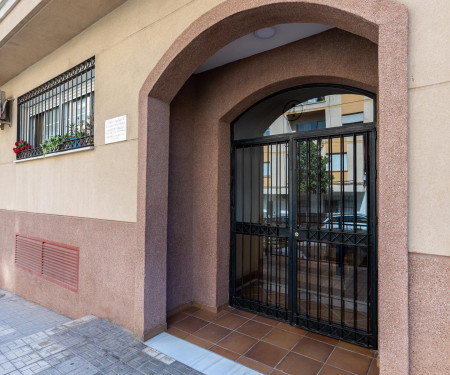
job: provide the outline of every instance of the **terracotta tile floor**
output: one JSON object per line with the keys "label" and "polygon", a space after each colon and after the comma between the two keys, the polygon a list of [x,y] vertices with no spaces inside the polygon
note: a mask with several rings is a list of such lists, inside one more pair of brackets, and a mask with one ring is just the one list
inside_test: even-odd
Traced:
{"label": "terracotta tile floor", "polygon": [[229,307],[217,314],[192,307],[167,318],[169,327],[168,333],[178,337],[263,373],[278,375],[286,374],[305,375],[377,375],[376,351],[303,330],[274,320]]}

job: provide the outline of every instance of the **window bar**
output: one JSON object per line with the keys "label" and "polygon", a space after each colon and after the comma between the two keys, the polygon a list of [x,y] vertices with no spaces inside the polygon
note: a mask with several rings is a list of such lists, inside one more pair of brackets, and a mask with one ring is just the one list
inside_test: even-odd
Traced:
{"label": "window bar", "polygon": [[[279,182],[280,178],[280,171],[279,167],[280,157],[280,144],[275,142],[275,153],[276,151],[275,158],[275,191],[276,213],[276,226],[279,227],[280,210],[279,205],[279,198],[280,194],[279,190],[280,186]],[[279,307],[278,306],[279,290],[279,278],[278,265],[279,261],[278,257],[279,249],[279,238],[277,235],[275,245],[275,306]]]}
{"label": "window bar", "polygon": [[[245,148],[242,148],[242,217],[241,219],[243,224],[245,221],[245,172]],[[243,295],[244,291],[244,255],[245,243],[244,239],[245,235],[243,233],[241,236],[242,245],[241,250],[241,296]]]}
{"label": "window bar", "polygon": [[17,141],[24,137],[28,144],[31,144],[29,134],[25,131],[28,129],[28,125],[26,123],[27,114],[29,113],[29,107],[28,103],[23,103],[25,104],[20,105],[20,115],[18,121],[18,132]]}
{"label": "window bar", "polygon": [[265,249],[266,255],[266,272],[265,279],[263,283],[263,287],[265,284],[266,292],[266,305],[270,304],[269,303],[269,262],[271,249],[271,245],[272,239],[270,236],[266,236],[266,251]]}
{"label": "window bar", "polygon": [[310,293],[309,274],[310,251],[310,242],[308,241],[309,242],[305,242],[306,246],[306,283],[305,288],[306,296],[305,301],[306,299],[306,316],[310,316],[310,303],[309,305]]}
{"label": "window bar", "polygon": [[305,141],[306,147],[307,156],[306,161],[306,172],[305,176],[306,182],[306,194],[307,200],[306,219],[306,226],[308,230],[310,227],[310,213],[311,209],[310,204],[310,144],[310,140]]}
{"label": "window bar", "polygon": [[[308,140],[305,142],[306,146],[307,155],[306,166],[306,190],[307,202],[306,223],[308,230],[310,227],[311,215],[311,211],[310,180],[311,175],[310,156],[311,142],[312,141]],[[310,255],[310,242],[306,242],[306,253],[306,313],[308,317],[310,314],[310,282],[309,277]]]}
{"label": "window bar", "polygon": [[[333,177],[332,166],[332,138],[328,137],[328,176],[329,198],[329,208],[328,213],[329,217],[328,222],[329,229],[331,232],[332,226],[331,228],[332,222],[332,193],[333,189],[332,184]],[[331,326],[332,302],[332,297],[331,299],[332,292],[332,288],[331,281],[332,283],[331,272],[331,245],[332,244],[328,243],[328,307],[329,305],[328,318],[329,323]]]}
{"label": "window bar", "polygon": [[[289,202],[289,182],[288,184],[289,178],[289,164],[288,160],[289,156],[289,144],[290,143],[286,142],[285,147],[286,152],[285,165],[285,194],[287,198],[286,205],[286,218],[288,221],[292,214],[291,210],[291,206]],[[288,299],[287,301],[289,289],[288,285],[289,278],[287,266],[289,258],[290,248],[290,243],[287,238],[285,241],[286,249],[284,266],[285,284],[285,298],[284,305],[286,310],[288,306]],[[287,223],[288,228],[290,226],[289,221]]]}
{"label": "window bar", "polygon": [[[299,240],[294,240],[295,252],[297,253],[296,262],[297,282],[297,288],[296,292],[297,296],[297,309],[298,313],[302,314],[301,303],[301,256],[299,256],[300,252],[301,252]],[[299,276],[300,273],[300,278]]]}
{"label": "window bar", "polygon": [[[268,158],[269,156],[270,176],[270,186],[269,195],[270,199],[267,205],[267,216],[269,219],[270,226],[272,226],[272,219],[273,203],[272,190],[273,186],[272,185],[273,181],[272,174],[273,176],[272,151],[272,143],[269,146],[269,153]],[[269,237],[269,249],[267,255],[267,267],[266,284],[267,296],[266,303],[269,304],[269,281],[271,278],[271,273],[272,267],[271,263],[272,247],[272,237]]]}
{"label": "window bar", "polygon": [[[84,130],[83,130],[86,134],[86,130],[87,124],[86,126],[87,108],[87,71],[83,71],[81,75],[81,89],[82,105],[81,109],[82,111],[83,116],[82,123],[83,121]],[[84,88],[84,95],[83,92],[83,86]],[[83,102],[84,104],[84,111],[83,108]]]}
{"label": "window bar", "polygon": [[278,197],[277,195],[278,201],[278,226],[283,226],[282,215],[282,158],[282,143],[278,143],[277,148],[278,146],[278,156],[277,154],[278,170],[277,176],[278,182]]}
{"label": "window bar", "polygon": [[[294,239],[294,249],[296,256],[295,260],[296,265],[297,281],[296,289],[297,299],[297,309],[298,313],[302,314],[301,284],[302,286],[301,275],[301,263],[302,259],[301,255],[302,251],[301,252],[300,242],[296,239]],[[300,191],[300,170],[302,166],[299,159],[300,151],[300,141],[295,140],[293,144],[295,145],[295,157],[297,161],[297,168],[296,172],[297,184],[297,189],[295,193],[297,197],[297,230],[299,227],[299,221],[300,223],[299,214],[300,216],[299,204],[301,196]]]}
{"label": "window bar", "polygon": [[250,298],[253,299],[253,271],[252,254],[253,248],[252,250],[253,240],[253,233],[252,229],[253,225],[252,226],[253,220],[252,212],[253,210],[253,146],[250,146],[249,151],[250,149],[250,175],[249,173],[250,179],[250,215],[249,219],[250,231],[250,242],[249,257],[250,265],[249,269],[250,273],[250,289],[249,294],[250,292]]}
{"label": "window bar", "polygon": [[[367,311],[366,316],[366,331],[371,333],[370,326],[371,312],[370,295],[370,291],[371,287],[370,280],[371,260],[373,248],[370,244],[370,240],[367,249],[367,271],[366,280],[367,284],[366,291],[366,307]],[[370,155],[368,151],[369,141],[368,137],[370,133],[364,133],[364,151],[366,167],[366,174],[367,201],[367,213],[371,207],[372,202],[371,201],[371,182],[371,167]],[[369,238],[370,239],[373,234],[372,231],[372,219],[371,215],[367,215],[367,227]]]}
{"label": "window bar", "polygon": [[[38,97],[34,97],[31,101],[31,109],[29,106],[28,111],[28,122],[29,126],[30,138],[34,145],[37,149],[40,145],[36,142],[36,122],[38,118],[38,115],[36,110],[38,101]],[[33,114],[33,110],[34,108],[34,112]]]}
{"label": "window bar", "polygon": [[50,93],[46,90],[44,94],[43,104],[42,115],[43,119],[42,124],[44,130],[43,143],[47,138],[48,140],[48,135],[47,118],[48,116],[46,115],[47,109],[48,93]]}
{"label": "window bar", "polygon": [[280,242],[280,238],[276,236],[275,262],[275,306],[278,307],[279,305],[279,284],[280,286],[279,279],[279,275],[280,277],[279,270],[279,260]]}
{"label": "window bar", "polygon": [[322,140],[319,138],[317,138],[317,153],[316,151],[317,159],[316,167],[317,169],[317,190],[316,188],[317,194],[317,219],[316,217],[317,223],[317,229],[320,230],[321,228],[321,186],[322,188],[321,179],[321,169],[322,165],[321,160],[321,154]]}
{"label": "window bar", "polygon": [[51,91],[49,90],[47,90],[45,94],[45,108],[43,113],[44,119],[44,124],[46,131],[46,139],[50,138],[50,129],[49,125],[50,117],[50,109]]}
{"label": "window bar", "polygon": [[[269,304],[269,293],[271,277],[272,263],[271,265],[272,245],[272,237],[269,237],[269,250],[267,256],[267,270],[266,281],[267,279],[266,287],[267,293],[266,291],[267,296],[266,303]],[[270,168],[270,204],[267,209],[268,213],[270,208],[270,225],[272,225],[273,200],[272,194],[273,186],[272,170],[273,164],[272,165],[273,153],[272,144],[270,144],[270,149],[269,156],[270,164],[269,162]]]}
{"label": "window bar", "polygon": [[38,122],[39,133],[37,135],[38,143],[43,143],[44,139],[42,139],[45,135],[45,128],[44,124],[45,120],[44,112],[45,100],[45,94],[41,94],[40,97],[40,102],[38,107],[38,111],[39,115]]}
{"label": "window bar", "polygon": [[[353,135],[353,203],[354,225],[354,233],[357,233],[357,138],[355,132]],[[356,300],[357,296],[357,248],[356,244],[353,248],[353,261],[354,281],[353,279],[354,284],[354,288],[353,292],[354,302],[353,309],[354,307],[354,327],[356,330],[357,324],[357,304]],[[354,338],[356,341],[356,334]]]}
{"label": "window bar", "polygon": [[52,91],[52,107],[51,111],[52,117],[52,135],[57,135],[56,132],[56,107],[55,103],[56,93],[56,87],[54,87]]}
{"label": "window bar", "polygon": [[275,160],[275,195],[276,211],[275,209],[276,215],[276,226],[278,227],[280,224],[280,208],[279,204],[280,196],[280,184],[279,182],[280,178],[279,173],[280,175],[280,170],[279,166],[280,160],[280,150],[279,152],[280,144],[276,142],[275,147],[275,153],[276,151]]}
{"label": "window bar", "polygon": [[91,97],[90,103],[91,107],[90,116],[90,136],[92,137],[94,134],[95,114],[94,111],[94,105],[95,95],[93,90],[92,89],[92,85],[94,81],[95,71],[95,67],[93,67],[93,69],[91,71],[91,80],[90,85],[91,83],[91,88],[90,99]]}
{"label": "window bar", "polygon": [[[18,106],[18,117],[17,124],[16,141],[19,141],[21,137],[21,135],[20,133],[22,129],[22,127],[21,125],[25,122],[23,121],[24,117],[25,107],[23,106]],[[27,137],[26,140],[28,141]]]}
{"label": "window bar", "polygon": [[43,95],[41,93],[38,97],[37,105],[36,109],[35,124],[35,134],[34,134],[37,145],[41,143],[40,137],[41,139],[42,133],[42,129],[40,129],[41,125],[41,113],[42,99]]}
{"label": "window bar", "polygon": [[[19,114],[18,118],[17,131],[16,137],[17,135],[17,141],[19,141],[22,137],[30,144],[29,139],[28,141],[27,135],[23,132],[24,128],[23,126],[25,117],[26,109],[24,105],[18,107]],[[24,134],[23,136],[21,135]]]}
{"label": "window bar", "polygon": [[79,74],[76,74],[74,80],[75,78],[75,96],[74,100],[75,104],[76,115],[75,119],[76,123],[76,130],[74,136],[76,137],[79,127],[80,116],[79,113],[78,106],[79,108],[78,99],[78,88],[79,84],[78,80],[79,78]]}
{"label": "window bar", "polygon": [[260,257],[261,238],[263,237],[259,236],[258,237],[258,260],[257,264],[258,268],[257,289],[257,300],[259,305],[261,302],[260,290],[261,276],[260,262],[261,256]]}
{"label": "window bar", "polygon": [[38,125],[40,118],[40,114],[39,110],[40,106],[41,96],[40,94],[33,99],[34,101],[34,114],[32,111],[31,115],[30,120],[32,120],[33,132],[32,136],[37,147],[39,146],[38,133]]}
{"label": "window bar", "polygon": [[[261,173],[261,165],[263,169],[264,167],[264,153],[262,159],[263,159],[261,164],[261,152],[263,149],[261,145],[257,145],[258,157],[258,180],[257,178],[258,183],[257,187],[258,195],[258,224],[261,225],[261,174],[264,176],[264,169]],[[261,277],[260,270],[260,254],[261,236],[258,235],[258,252],[257,265],[258,269],[257,288],[258,303],[260,303],[260,281]]]}
{"label": "window bar", "polygon": [[301,168],[303,167],[300,158],[300,148],[301,146],[299,141],[295,141],[296,153],[296,158],[298,167],[296,172],[297,182],[297,193],[296,191],[297,199],[297,224],[296,222],[297,230],[300,226],[301,220],[301,191],[300,187],[301,181]]}
{"label": "window bar", "polygon": [[[341,231],[345,231],[344,220],[344,139],[342,135],[340,137],[340,187],[341,225]],[[344,253],[345,249],[345,245],[341,244],[340,247],[339,257],[340,257],[339,261],[341,270],[341,291],[340,289],[341,295],[341,328],[344,324],[344,315],[345,311],[344,296],[344,264],[345,258]],[[342,327],[340,331],[342,332]]]}
{"label": "window bar", "polygon": [[[36,128],[35,121],[37,117],[38,116],[32,116],[33,114],[33,108],[36,108],[36,97],[32,99],[30,100],[32,101],[27,102],[27,113],[26,111],[27,117],[25,118],[25,122],[28,128],[29,136],[30,140],[33,144],[34,148],[37,148],[38,146],[37,142],[35,140],[35,134]],[[21,136],[25,134],[24,133],[23,130]],[[33,121],[33,117],[34,119],[34,124]]]}
{"label": "window bar", "polygon": [[284,267],[285,283],[284,282],[285,290],[285,294],[284,292],[285,297],[284,306],[286,311],[288,307],[288,295],[289,289],[288,284],[289,280],[288,269],[287,264],[288,266],[289,255],[289,251],[290,249],[288,239],[285,239],[286,251],[285,259],[284,263]]}
{"label": "window bar", "polygon": [[51,91],[51,102],[50,106],[51,106],[50,112],[51,116],[51,132],[52,136],[56,134],[55,129],[56,116],[54,108],[55,108],[54,104],[55,94],[55,89],[54,87]]}
{"label": "window bar", "polygon": [[[316,165],[317,171],[317,224],[318,230],[320,230],[321,216],[321,165],[322,167],[321,158],[321,139],[317,137],[317,167]],[[320,251],[321,249],[320,242],[316,242],[316,251],[317,273],[316,295],[317,311],[317,317],[320,321],[321,317],[320,304],[321,306],[320,287]]]}
{"label": "window bar", "polygon": [[58,107],[59,113],[59,124],[58,122],[59,133],[62,135],[64,135],[64,130],[63,126],[64,120],[63,114],[64,98],[64,87],[65,83],[62,83],[64,84],[58,86],[59,90],[59,109]]}
{"label": "window bar", "polygon": [[[273,150],[273,144],[271,144],[270,147],[270,165],[271,169],[270,178],[270,224],[273,225],[273,221],[274,201],[273,203],[274,197],[274,190],[273,192],[274,184],[274,174],[276,180],[276,156],[274,159]],[[274,161],[275,158],[275,163]]]}
{"label": "window bar", "polygon": [[64,135],[59,132],[59,106],[58,104],[59,92],[58,90],[59,86],[55,86],[53,89],[53,98],[52,111],[54,118],[53,127],[53,131],[54,135]]}
{"label": "window bar", "polygon": [[[72,77],[71,82],[71,102],[70,100],[71,106],[71,111],[72,109],[71,118],[71,125],[70,123],[71,131],[71,136],[73,136],[73,132],[76,131],[76,95],[74,95],[74,91],[75,79],[76,78]],[[74,128],[75,125],[75,130]]]}
{"label": "window bar", "polygon": [[[278,293],[277,286],[278,268],[277,270],[278,260],[277,255],[278,243],[279,238],[277,234],[275,237],[274,235],[275,242],[272,249],[271,254],[271,279],[271,301],[276,307],[277,303]],[[274,157],[275,161],[275,181],[274,185],[275,209],[275,226],[279,228],[279,208],[278,204],[279,192],[279,182],[278,184],[279,176],[279,169],[278,165],[279,159],[279,143],[275,143],[275,153]],[[275,302],[273,302],[273,286],[275,280]],[[275,271],[274,268],[274,264],[275,262]],[[275,278],[273,277],[275,272]],[[273,258],[275,254],[275,259]]]}
{"label": "window bar", "polygon": [[51,136],[51,120],[52,122],[51,104],[52,96],[51,89],[49,90],[47,90],[47,94],[46,107],[45,116],[47,127],[47,137],[50,138]]}
{"label": "window bar", "polygon": [[50,137],[54,135],[53,132],[53,124],[55,120],[54,115],[53,107],[53,103],[54,95],[53,90],[52,88],[49,92],[50,97],[49,104],[49,112],[48,110],[49,116],[49,122],[50,120],[49,128],[49,135]]}
{"label": "window bar", "polygon": [[31,144],[29,137],[29,135],[24,131],[29,127],[24,125],[26,122],[26,115],[29,111],[29,106],[27,105],[23,105],[21,106],[20,107],[20,115],[18,121],[18,132],[17,141],[21,140],[19,139],[21,138],[25,138],[25,140],[29,143],[27,144]]}
{"label": "window bar", "polygon": [[45,142],[46,136],[45,118],[46,100],[47,91],[45,91],[41,96],[41,102],[38,110],[40,115],[40,117],[39,126],[43,128],[41,128],[41,133],[43,133],[39,136],[42,137],[41,143]]}
{"label": "window bar", "polygon": [[354,227],[354,233],[358,232],[357,231],[357,138],[355,132],[353,135],[353,205]]}

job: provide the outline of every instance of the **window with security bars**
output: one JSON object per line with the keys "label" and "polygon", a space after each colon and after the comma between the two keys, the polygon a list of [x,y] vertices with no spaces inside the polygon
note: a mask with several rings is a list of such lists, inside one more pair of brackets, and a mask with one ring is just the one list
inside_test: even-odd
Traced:
{"label": "window with security bars", "polygon": [[18,159],[22,159],[94,145],[94,104],[95,82],[95,57],[92,57],[20,97],[18,101],[18,142],[21,146],[15,151]]}

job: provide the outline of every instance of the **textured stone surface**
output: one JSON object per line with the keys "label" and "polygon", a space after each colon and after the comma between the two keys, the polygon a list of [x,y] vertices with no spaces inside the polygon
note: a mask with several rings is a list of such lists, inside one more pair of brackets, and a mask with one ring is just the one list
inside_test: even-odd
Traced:
{"label": "textured stone surface", "polygon": [[[0,210],[0,287],[9,290],[73,319],[90,314],[111,320],[133,330],[133,321],[129,318],[133,313],[135,270],[136,224],[93,219]],[[77,293],[71,291],[19,268],[14,265],[15,233],[74,246],[79,248],[79,288]]]}
{"label": "textured stone surface", "polygon": [[450,373],[450,316],[449,312],[450,302],[450,257],[409,253],[409,284],[410,300],[409,304],[410,318],[410,373],[414,375],[433,375]]}
{"label": "textured stone surface", "polygon": [[[342,1],[320,0],[297,1],[229,0],[222,3],[192,23],[167,51],[149,75],[140,91],[140,134],[147,134],[147,129],[154,127],[154,118],[161,118],[162,123],[168,123],[163,111],[156,113],[149,111],[148,96],[170,103],[197,67],[216,51],[231,41],[257,29],[278,23],[295,22],[316,22],[334,26],[378,43],[378,87],[379,109],[378,113],[379,135],[378,151],[379,181],[378,191],[379,215],[379,342],[381,374],[397,375],[409,373],[408,312],[408,157],[408,86],[408,19],[407,8],[398,2],[387,0]],[[211,275],[201,275],[193,284],[199,287],[212,281],[221,285],[225,282],[219,278],[225,277],[208,252],[226,244],[226,238],[220,239],[212,232],[205,243],[207,249],[193,259],[212,266]],[[258,95],[265,96],[270,87],[266,87],[267,91],[257,92],[242,98],[240,105],[232,105],[227,117],[220,118],[225,125],[253,103]],[[220,143],[216,131],[199,125],[195,136],[203,140],[200,147],[216,149]],[[205,215],[198,218],[199,224],[209,224],[207,217],[218,217],[218,197],[214,198],[215,203],[211,206],[198,198],[198,206]],[[221,159],[216,152],[210,158],[212,174],[201,170],[198,177],[215,181],[212,190],[218,192],[217,178],[218,160],[227,162],[227,158]],[[336,79],[340,84],[338,74],[333,72],[328,76],[302,76],[299,72],[297,84]],[[167,186],[166,167],[164,163],[159,170],[146,176],[154,182]],[[154,215],[156,229],[166,232],[167,226],[160,222],[157,212],[151,213],[147,211],[144,223],[152,224]],[[147,202],[145,195],[150,196],[152,189],[139,188],[139,202]],[[146,152],[139,155],[140,164],[144,165],[150,159],[151,149],[144,148]],[[159,311],[159,305],[153,305],[143,320],[148,320]],[[210,304],[215,295],[201,295],[201,303]],[[154,254],[163,254],[168,242],[155,247]],[[150,284],[160,282],[159,272],[155,272],[154,280],[151,275],[147,280]],[[138,237],[150,232],[141,222]],[[273,92],[287,83],[278,81],[271,88]],[[228,103],[219,96],[208,99],[220,101],[225,107]],[[352,86],[361,86],[361,81],[354,81]],[[214,220],[215,228],[222,228],[221,224]],[[141,204],[139,210],[145,210],[146,204]],[[198,191],[203,193],[202,187],[198,185]],[[137,216],[143,218],[145,214],[141,213]],[[222,302],[215,299],[216,305]],[[155,150],[153,158],[158,156]]]}

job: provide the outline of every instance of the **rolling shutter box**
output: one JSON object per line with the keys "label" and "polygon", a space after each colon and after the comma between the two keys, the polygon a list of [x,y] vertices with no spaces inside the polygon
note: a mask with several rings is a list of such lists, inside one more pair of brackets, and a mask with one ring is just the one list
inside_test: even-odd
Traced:
{"label": "rolling shutter box", "polygon": [[15,250],[15,262],[16,266],[31,272],[70,290],[78,292],[79,248],[21,235],[16,233]]}

